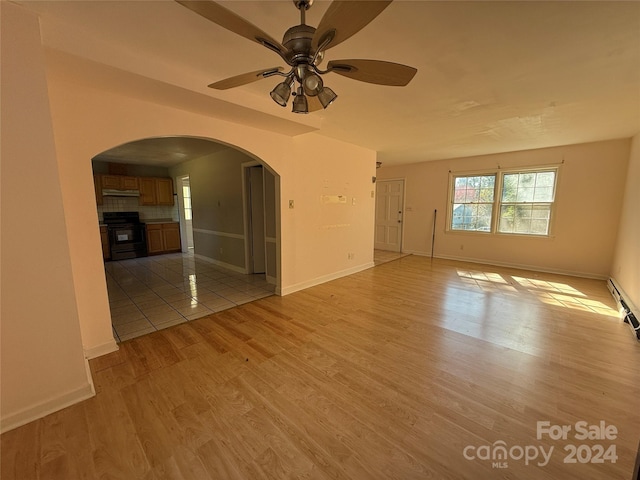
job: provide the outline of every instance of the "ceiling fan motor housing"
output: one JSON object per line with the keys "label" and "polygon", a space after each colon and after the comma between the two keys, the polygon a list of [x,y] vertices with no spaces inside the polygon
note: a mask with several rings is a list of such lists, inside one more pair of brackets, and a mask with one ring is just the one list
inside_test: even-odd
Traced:
{"label": "ceiling fan motor housing", "polygon": [[313,36],[316,30],[314,27],[303,24],[289,28],[284,35],[282,44],[287,50],[285,58],[290,65],[294,65],[300,63],[311,63],[313,59],[311,52],[311,44]]}

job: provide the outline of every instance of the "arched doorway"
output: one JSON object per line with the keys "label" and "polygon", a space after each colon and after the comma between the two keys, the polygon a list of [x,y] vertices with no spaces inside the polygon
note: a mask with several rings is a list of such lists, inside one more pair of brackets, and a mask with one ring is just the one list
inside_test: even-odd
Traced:
{"label": "arched doorway", "polygon": [[[104,253],[108,292],[114,332],[118,340],[124,340],[272,294],[280,286],[279,209],[280,176],[263,162],[237,148],[208,139],[178,136],[136,140],[104,151],[92,159],[99,222],[109,223],[113,217],[135,213],[145,230],[148,249],[126,259],[115,258]],[[152,184],[152,179],[171,181],[173,195],[170,202],[148,199],[145,185]],[[171,242],[162,239],[166,229],[177,232],[179,224],[181,233],[170,249],[161,250]],[[103,188],[107,179],[117,186],[120,179],[129,179],[129,188]],[[114,242],[113,226],[102,226],[109,230],[108,243]],[[188,248],[187,226],[191,230],[193,249]],[[188,178],[189,195],[185,197],[184,178]]]}

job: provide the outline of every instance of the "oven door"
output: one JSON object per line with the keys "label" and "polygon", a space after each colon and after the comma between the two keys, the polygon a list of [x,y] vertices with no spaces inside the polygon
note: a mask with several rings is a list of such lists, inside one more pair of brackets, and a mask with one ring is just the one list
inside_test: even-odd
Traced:
{"label": "oven door", "polygon": [[112,260],[119,260],[144,256],[147,255],[145,228],[145,224],[128,224],[124,225],[109,225],[109,236]]}
{"label": "oven door", "polygon": [[110,226],[109,230],[111,237],[111,246],[121,246],[131,244],[138,243],[144,240],[142,230],[139,225],[125,225],[121,226]]}

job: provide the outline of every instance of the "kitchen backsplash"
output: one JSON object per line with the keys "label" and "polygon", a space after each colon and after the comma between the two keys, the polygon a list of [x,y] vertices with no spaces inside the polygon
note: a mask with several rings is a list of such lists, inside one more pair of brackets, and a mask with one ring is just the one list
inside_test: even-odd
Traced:
{"label": "kitchen backsplash", "polygon": [[143,206],[139,205],[139,197],[115,197],[105,196],[103,199],[103,205],[97,205],[99,220],[103,221],[103,212],[122,212],[135,211],[139,212],[141,221],[157,219],[171,219],[175,221],[179,220],[178,204],[171,206]]}

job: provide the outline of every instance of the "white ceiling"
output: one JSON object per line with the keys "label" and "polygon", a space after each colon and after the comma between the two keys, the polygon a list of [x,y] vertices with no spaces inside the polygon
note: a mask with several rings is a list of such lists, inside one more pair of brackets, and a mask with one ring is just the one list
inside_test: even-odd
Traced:
{"label": "white ceiling", "polygon": [[[41,15],[44,41],[52,64],[59,69],[70,69],[78,82],[83,80],[129,95],[141,96],[292,136],[311,131],[376,150],[384,165],[407,163],[629,137],[640,131],[640,2],[468,2],[396,1],[362,31],[327,52],[324,61],[343,58],[370,58],[412,65],[419,71],[407,88],[366,84],[329,73],[324,80],[339,96],[327,110],[299,116],[273,103],[268,93],[279,81],[277,77],[227,91],[208,90],[206,84],[231,76],[283,63],[276,54],[206,20],[173,1],[16,1]],[[280,40],[286,28],[298,23],[298,13],[291,0],[219,2]],[[307,24],[316,26],[329,3],[318,0],[307,14]]]}

